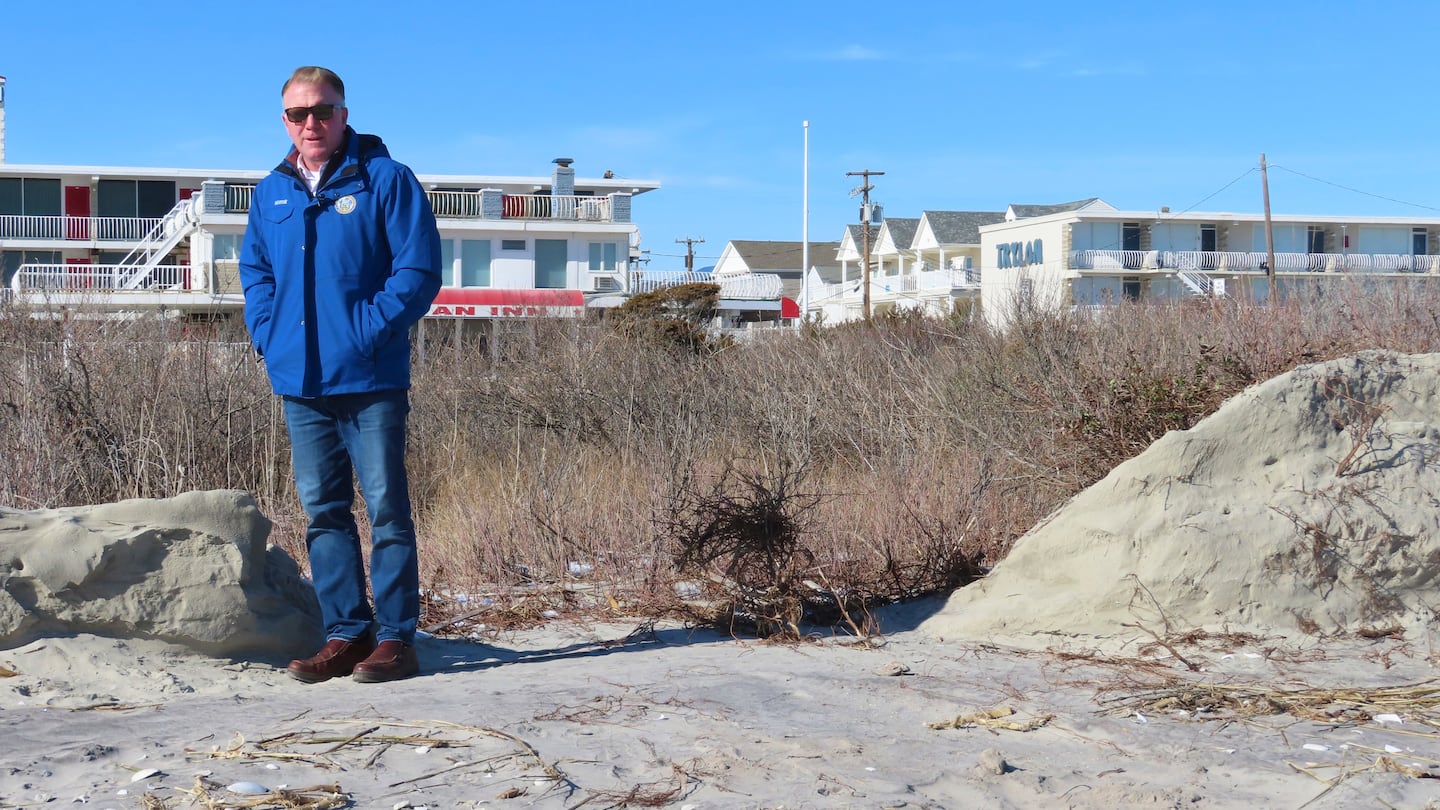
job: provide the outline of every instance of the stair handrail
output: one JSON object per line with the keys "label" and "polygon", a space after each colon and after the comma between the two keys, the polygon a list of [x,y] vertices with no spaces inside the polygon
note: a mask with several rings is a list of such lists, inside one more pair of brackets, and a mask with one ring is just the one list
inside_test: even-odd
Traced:
{"label": "stair handrail", "polygon": [[166,255],[198,226],[198,220],[195,214],[195,197],[180,200],[160,220],[118,264],[122,268],[135,268],[131,271],[121,270],[120,289],[137,289],[152,270],[162,262]]}
{"label": "stair handrail", "polygon": [[1177,277],[1196,295],[1211,296],[1215,295],[1216,286],[1213,278],[1204,272],[1202,268],[1183,252],[1166,251],[1164,255],[1164,262],[1166,266],[1174,267]]}

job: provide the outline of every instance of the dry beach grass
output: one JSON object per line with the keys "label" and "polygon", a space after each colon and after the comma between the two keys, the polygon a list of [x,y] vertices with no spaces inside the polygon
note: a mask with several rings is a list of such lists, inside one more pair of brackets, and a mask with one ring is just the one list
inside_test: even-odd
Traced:
{"label": "dry beach grass", "polygon": [[[1297,365],[1375,347],[1414,354],[1440,349],[1440,280],[1423,277],[1380,287],[1340,278],[1267,306],[1218,299],[1167,306],[1124,305],[1094,314],[1028,314],[1008,334],[995,334],[972,319],[886,318],[868,326],[808,329],[737,345],[678,345],[608,323],[540,321],[505,327],[485,341],[432,328],[414,377],[411,467],[432,625],[476,609],[443,598],[446,593],[489,597],[487,625],[533,622],[545,615],[665,614],[690,609],[676,592],[735,603],[738,594],[769,591],[728,615],[772,631],[786,631],[802,618],[830,622],[877,604],[952,589],[1003,557],[1013,540],[1064,501],[1169,430],[1192,426],[1238,390]],[[288,446],[278,408],[239,331],[225,326],[183,326],[158,320],[39,319],[4,309],[0,324],[0,505],[39,508],[171,495],[193,489],[234,488],[253,492],[277,526],[272,538],[303,562],[301,517],[288,476]],[[780,548],[746,547],[744,538],[757,532],[788,538]]]}

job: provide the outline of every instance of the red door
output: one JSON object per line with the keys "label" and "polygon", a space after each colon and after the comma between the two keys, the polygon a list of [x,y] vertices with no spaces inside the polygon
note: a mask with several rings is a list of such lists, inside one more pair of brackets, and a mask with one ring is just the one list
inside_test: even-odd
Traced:
{"label": "red door", "polygon": [[67,289],[80,289],[92,287],[95,280],[92,268],[88,259],[80,258],[66,258],[65,263],[71,267],[67,268],[71,277],[67,285]]}
{"label": "red door", "polygon": [[90,221],[91,211],[90,190],[88,186],[65,186],[64,191],[65,217],[65,231],[67,239],[91,239],[91,225]]}

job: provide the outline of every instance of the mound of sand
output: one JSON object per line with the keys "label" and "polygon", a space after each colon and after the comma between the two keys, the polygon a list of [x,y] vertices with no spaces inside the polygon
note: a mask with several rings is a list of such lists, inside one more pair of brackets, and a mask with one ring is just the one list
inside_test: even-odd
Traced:
{"label": "mound of sand", "polygon": [[271,524],[248,494],[235,491],[193,492],[165,500],[130,500],[104,505],[33,511],[0,510],[0,649],[14,648],[42,637],[87,634],[117,638],[157,639],[215,656],[288,656],[312,652],[322,641],[319,609],[312,587],[300,577],[296,563],[282,550],[265,546]]}
{"label": "mound of sand", "polygon": [[1197,629],[1295,637],[1400,627],[1417,629],[1435,620],[1440,551],[1440,356],[1367,352],[1349,358],[1308,365],[1246,390],[1190,430],[1172,432],[1066,504],[1025,536],[986,579],[954,593],[943,609],[920,625],[922,633],[947,638],[987,639],[1030,648],[1077,642],[1106,646]]}

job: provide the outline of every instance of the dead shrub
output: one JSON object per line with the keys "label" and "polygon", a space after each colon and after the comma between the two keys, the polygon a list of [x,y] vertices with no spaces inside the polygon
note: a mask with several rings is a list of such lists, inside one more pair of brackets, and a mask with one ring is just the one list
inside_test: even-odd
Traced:
{"label": "dead shrub", "polygon": [[761,635],[800,638],[810,596],[803,581],[815,564],[815,555],[803,544],[808,514],[820,498],[802,489],[808,471],[802,466],[785,465],[771,471],[742,470],[728,465],[707,487],[695,483],[679,488],[661,529],[675,542],[674,566],[679,575],[714,579],[726,597],[720,613],[731,626],[749,626]]}

